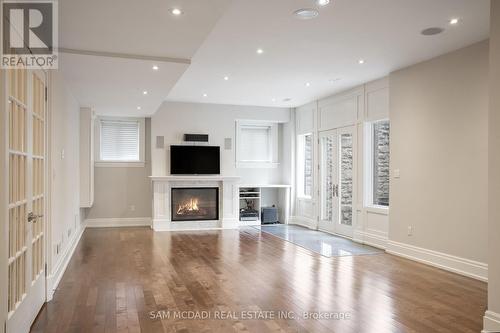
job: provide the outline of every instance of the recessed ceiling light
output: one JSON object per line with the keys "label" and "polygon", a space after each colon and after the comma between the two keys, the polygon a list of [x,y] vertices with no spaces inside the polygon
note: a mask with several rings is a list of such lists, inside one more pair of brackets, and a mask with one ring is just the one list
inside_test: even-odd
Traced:
{"label": "recessed ceiling light", "polygon": [[209,94],[205,93],[204,92],[203,97],[207,97],[208,95]]}
{"label": "recessed ceiling light", "polygon": [[306,87],[310,87],[311,84],[308,82],[306,83],[305,84]]}
{"label": "recessed ceiling light", "polygon": [[143,90],[143,95],[147,95],[148,93],[149,92],[145,90],[144,92]]}
{"label": "recessed ceiling light", "polygon": [[276,102],[276,98],[272,98],[272,102]]}
{"label": "recessed ceiling light", "polygon": [[363,59],[361,59],[359,60],[358,61],[359,64],[364,64],[365,62],[365,60]]}
{"label": "recessed ceiling light", "polygon": [[263,54],[264,53],[263,49],[260,48],[256,50],[256,53],[259,54]]}
{"label": "recessed ceiling light", "polygon": [[173,8],[171,9],[170,10],[171,14],[177,16],[181,15],[182,14],[183,14],[182,10],[178,8]]}
{"label": "recessed ceiling light", "polygon": [[291,100],[291,98],[287,98],[283,99],[283,102],[290,102]]}
{"label": "recessed ceiling light", "polygon": [[160,68],[156,65],[153,65],[152,69],[156,71]]}
{"label": "recessed ceiling light", "polygon": [[455,25],[459,23],[459,18],[452,18],[451,20],[450,18],[449,24],[451,25]]}
{"label": "recessed ceiling light", "polygon": [[332,83],[336,82],[341,80],[341,78],[333,78],[335,79],[330,79],[329,82]]}
{"label": "recessed ceiling light", "polygon": [[226,75],[224,78],[225,81],[228,81],[229,79],[228,75],[227,77]]}
{"label": "recessed ceiling light", "polygon": [[316,0],[316,4],[319,6],[325,6],[329,4],[330,2],[330,0]]}
{"label": "recessed ceiling light", "polygon": [[307,8],[304,8],[296,10],[293,14],[299,19],[306,20],[316,18],[319,14],[319,12],[315,9]]}
{"label": "recessed ceiling light", "polygon": [[139,106],[138,105],[137,110],[141,110],[141,107]]}

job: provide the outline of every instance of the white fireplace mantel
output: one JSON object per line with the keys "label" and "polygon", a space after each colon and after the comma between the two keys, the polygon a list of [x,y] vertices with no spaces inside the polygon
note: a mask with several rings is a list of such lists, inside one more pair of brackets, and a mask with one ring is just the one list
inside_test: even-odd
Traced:
{"label": "white fireplace mantel", "polygon": [[[184,230],[230,229],[238,228],[239,213],[238,192],[238,184],[241,177],[233,176],[194,176],[150,176],[153,184],[153,221],[152,226],[155,231]],[[171,187],[219,187],[219,220],[209,221],[171,221]]]}

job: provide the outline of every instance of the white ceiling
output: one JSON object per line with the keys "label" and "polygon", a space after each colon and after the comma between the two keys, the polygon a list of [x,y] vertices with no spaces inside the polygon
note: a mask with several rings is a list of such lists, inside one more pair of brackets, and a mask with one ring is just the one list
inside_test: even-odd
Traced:
{"label": "white ceiling", "polygon": [[[291,15],[297,8],[314,7],[314,0],[236,0],[229,8],[193,58],[191,65],[168,96],[168,100],[271,106],[298,106],[325,96],[386,75],[392,71],[448,52],[487,38],[489,31],[489,0],[332,0],[328,6],[319,9],[320,16],[311,20],[298,20]],[[425,37],[420,34],[421,29],[435,26],[447,28],[443,34],[432,37]],[[451,27],[447,21],[454,17],[461,17],[460,25]],[[265,51],[262,55],[255,54],[258,47]],[[366,60],[364,66],[357,63],[361,58]],[[227,81],[222,80],[225,75],[231,78]],[[291,102],[282,102],[286,98],[291,98]],[[332,83],[330,80],[342,78]],[[304,86],[309,81],[310,87]],[[205,99],[203,93],[208,95]]]}
{"label": "white ceiling", "polygon": [[[111,115],[132,115],[143,116],[153,114],[164,100],[173,86],[187,68],[188,64],[148,60],[148,57],[177,58],[189,61],[225,11],[231,0],[212,0],[208,1],[190,0],[65,0],[59,2],[60,48],[94,52],[98,54],[108,53],[139,56],[134,59],[125,59],[117,57],[94,56],[60,53],[60,68],[73,93],[82,106],[92,106],[98,114]],[[181,8],[185,13],[177,18],[168,11],[172,8]],[[159,65],[159,71],[152,71],[153,65]],[[142,95],[144,90],[148,90],[148,95]]]}
{"label": "white ceiling", "polygon": [[[154,113],[163,100],[229,104],[276,106],[298,106],[322,97],[388,74],[392,71],[448,52],[487,38],[489,27],[489,0],[331,0],[331,4],[319,9],[319,17],[312,20],[298,20],[290,14],[299,8],[310,7],[316,8],[313,0],[141,0],[65,0],[60,2],[60,47],[81,50],[191,59],[191,65],[152,61],[68,54],[61,55],[61,68],[67,82],[82,105],[94,107],[99,114],[134,115],[148,115]],[[447,28],[443,34],[432,37],[420,36],[420,30],[433,26]],[[174,17],[168,13],[168,8],[181,7],[185,13],[179,17]],[[461,20],[457,26],[448,26],[448,19],[459,16]],[[151,70],[153,63],[158,63],[160,70],[156,72]],[[256,48],[263,48],[264,54],[256,54]],[[357,63],[362,57],[366,62],[363,66]],[[148,96],[142,95],[142,90],[148,90]],[[291,98],[291,102],[282,102],[286,98]]]}

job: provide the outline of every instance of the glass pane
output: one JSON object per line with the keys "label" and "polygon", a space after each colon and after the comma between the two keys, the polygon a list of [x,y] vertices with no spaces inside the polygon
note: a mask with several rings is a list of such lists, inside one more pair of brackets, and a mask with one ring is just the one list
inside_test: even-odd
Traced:
{"label": "glass pane", "polygon": [[304,138],[304,195],[308,196],[312,196],[313,176],[313,152],[312,139],[312,135],[305,135]]}
{"label": "glass pane", "polygon": [[390,126],[389,121],[383,121],[381,122],[374,123],[373,128],[374,137],[373,140],[374,144],[373,149],[374,155],[373,186],[373,205],[389,206],[389,171],[390,151],[389,147],[390,137]]}
{"label": "glass pane", "polygon": [[333,174],[335,166],[334,155],[334,140],[333,136],[322,137],[321,143],[322,155],[322,163],[321,167],[322,181],[321,180],[322,188],[322,192],[321,219],[324,221],[333,221],[333,187],[334,183]]}
{"label": "glass pane", "polygon": [[352,209],[353,187],[353,139],[352,134],[342,134],[340,138],[340,194],[340,206],[341,212],[340,223],[346,225],[352,225]]}

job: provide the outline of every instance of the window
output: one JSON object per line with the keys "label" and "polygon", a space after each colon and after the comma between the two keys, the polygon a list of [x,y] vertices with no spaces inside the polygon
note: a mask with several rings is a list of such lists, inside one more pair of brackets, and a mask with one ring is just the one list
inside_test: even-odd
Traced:
{"label": "window", "polygon": [[313,181],[313,135],[311,134],[298,135],[298,157],[298,193],[299,197],[304,197],[308,198],[312,197]]}
{"label": "window", "polygon": [[278,124],[274,123],[255,122],[247,121],[238,121],[237,124],[237,137],[236,135],[237,145],[236,158],[238,167],[274,167],[277,163],[278,139]]}
{"label": "window", "polygon": [[389,207],[389,191],[390,169],[390,124],[388,120],[383,120],[368,124],[366,135],[368,139],[366,143],[368,153],[366,159],[369,170],[367,170],[367,199],[369,205]]}
{"label": "window", "polygon": [[137,119],[129,118],[125,119],[115,118],[103,118],[98,121],[99,126],[98,131],[98,166],[106,166],[107,163],[112,165],[121,164],[134,163],[143,164],[144,160],[144,151],[143,147],[144,143],[144,119]]}

